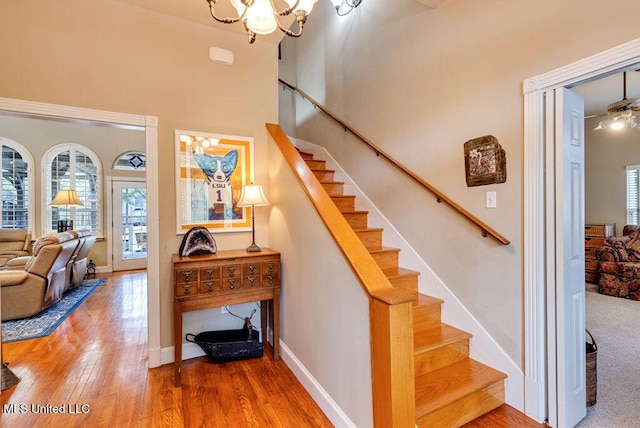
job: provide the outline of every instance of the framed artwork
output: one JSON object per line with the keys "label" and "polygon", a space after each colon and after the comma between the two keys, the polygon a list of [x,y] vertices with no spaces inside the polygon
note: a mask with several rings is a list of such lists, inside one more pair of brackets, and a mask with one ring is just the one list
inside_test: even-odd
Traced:
{"label": "framed artwork", "polygon": [[175,162],[177,226],[177,234],[184,234],[193,227],[201,226],[215,232],[251,231],[251,218],[250,207],[237,207],[242,190],[242,186],[253,182],[253,138],[249,137],[213,134],[181,130],[175,130]]}
{"label": "framed artwork", "polygon": [[464,145],[465,162],[466,182],[468,187],[491,184],[502,183],[506,181],[506,157],[505,152],[494,136],[488,135],[467,141]]}

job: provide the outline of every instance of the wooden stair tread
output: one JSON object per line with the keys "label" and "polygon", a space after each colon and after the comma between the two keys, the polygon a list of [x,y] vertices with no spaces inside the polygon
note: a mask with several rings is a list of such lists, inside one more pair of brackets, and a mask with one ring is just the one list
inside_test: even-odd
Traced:
{"label": "wooden stair tread", "polygon": [[[343,181],[335,181],[321,180],[320,182],[321,184],[334,185],[343,185],[346,183]],[[324,171],[328,171],[326,170],[321,170]]]}
{"label": "wooden stair tread", "polygon": [[372,232],[376,231],[376,232],[385,230],[382,228],[373,227],[368,227],[365,229],[353,229],[356,233],[359,232]]}
{"label": "wooden stair tread", "polygon": [[390,268],[383,269],[383,272],[387,278],[391,278],[405,276],[419,276],[420,272],[400,267],[396,267]]}
{"label": "wooden stair tread", "polygon": [[375,253],[394,252],[399,253],[400,251],[400,249],[399,248],[391,247],[383,247],[379,249],[372,249],[368,251],[371,253]]}
{"label": "wooden stair tread", "polygon": [[298,149],[298,153],[299,153],[301,157],[309,159],[313,159],[314,155],[310,153],[299,150]]}
{"label": "wooden stair tread", "polygon": [[323,172],[323,173],[327,172],[327,173],[331,172],[335,173],[335,170],[331,169],[317,168],[311,168],[309,169],[313,172]]}
{"label": "wooden stair tread", "polygon": [[356,196],[354,195],[331,195],[330,198],[335,199],[355,199]]}
{"label": "wooden stair tread", "polygon": [[420,293],[419,293],[417,298],[413,303],[414,307],[418,307],[436,305],[442,305],[444,302],[444,300],[431,296]]}
{"label": "wooden stair tread", "polygon": [[473,336],[469,333],[464,331],[443,323],[423,330],[416,330],[414,334],[414,348],[416,353],[420,352],[424,352],[446,345],[463,340],[467,340]]}
{"label": "wooden stair tread", "polygon": [[492,385],[498,382],[503,382],[507,375],[472,359],[466,359],[459,362],[420,376],[415,379],[416,393],[416,419],[438,409]]}

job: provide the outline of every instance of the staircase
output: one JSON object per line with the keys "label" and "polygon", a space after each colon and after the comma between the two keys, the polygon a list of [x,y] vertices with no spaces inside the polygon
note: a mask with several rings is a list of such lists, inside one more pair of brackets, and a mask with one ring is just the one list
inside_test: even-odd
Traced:
{"label": "staircase", "polygon": [[[504,374],[469,358],[469,344],[470,334],[440,322],[442,300],[419,293],[413,307],[415,390],[415,427],[455,427],[460,426],[504,404]],[[355,195],[344,195],[344,183],[334,180],[335,171],[327,169],[325,160],[315,160],[312,154],[299,152],[304,160],[389,280],[392,285],[418,293],[418,278],[419,272],[399,267],[399,249],[382,246],[382,228],[369,228],[367,219],[368,212],[356,210]]]}

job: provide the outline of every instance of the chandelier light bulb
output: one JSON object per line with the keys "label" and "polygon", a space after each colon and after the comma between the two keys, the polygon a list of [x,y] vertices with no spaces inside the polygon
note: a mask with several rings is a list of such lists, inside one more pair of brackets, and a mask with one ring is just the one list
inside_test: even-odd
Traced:
{"label": "chandelier light bulb", "polygon": [[610,125],[610,127],[611,129],[616,130],[620,130],[624,128],[625,127],[624,122],[616,120]]}
{"label": "chandelier light bulb", "polygon": [[271,5],[270,0],[256,0],[246,13],[246,26],[252,31],[257,34],[269,34],[275,31],[278,27],[276,19]]}

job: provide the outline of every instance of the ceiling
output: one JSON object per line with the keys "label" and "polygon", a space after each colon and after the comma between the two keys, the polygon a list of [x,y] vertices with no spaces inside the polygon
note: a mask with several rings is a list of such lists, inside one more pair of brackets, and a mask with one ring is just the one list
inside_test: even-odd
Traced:
{"label": "ceiling", "polygon": [[[608,105],[623,99],[623,74],[620,72],[594,81],[577,86],[572,88],[573,91],[583,95],[585,104],[585,116],[590,116],[606,114]],[[640,72],[636,71],[638,65],[627,71],[627,99],[640,97]]]}
{"label": "ceiling", "polygon": [[[118,2],[173,16],[222,30],[228,31],[246,36],[246,31],[241,23],[229,24],[224,24],[216,22],[210,15],[209,6],[206,0],[111,0]],[[216,16],[223,18],[230,17],[236,17],[237,13],[228,0],[218,0],[215,7]],[[280,42],[284,35],[281,31],[277,31],[269,35],[258,35],[256,40],[277,44]],[[293,21],[293,14],[281,19],[282,25],[287,29]],[[287,6],[284,1],[274,2],[283,8]]]}
{"label": "ceiling", "polygon": [[[180,18],[212,27],[246,36],[246,33],[242,25],[238,23],[229,25],[216,22],[210,15],[207,0],[112,0]],[[623,99],[623,93],[622,72],[571,88],[585,97],[585,116],[591,116],[605,114],[609,104]],[[640,97],[640,72],[634,70],[639,68],[637,66],[627,72],[627,98],[633,98]],[[216,15],[223,17],[236,17],[236,12],[228,0],[218,0],[216,7]],[[280,42],[283,37],[283,32],[277,31],[269,35],[258,35],[258,40],[276,44]],[[445,0],[416,0],[430,7],[439,7]],[[291,25],[294,17],[290,16],[281,23],[286,26]],[[275,4],[285,6],[285,1],[281,0]]]}

